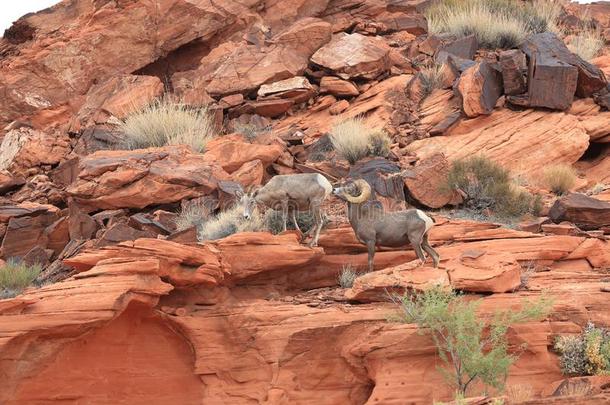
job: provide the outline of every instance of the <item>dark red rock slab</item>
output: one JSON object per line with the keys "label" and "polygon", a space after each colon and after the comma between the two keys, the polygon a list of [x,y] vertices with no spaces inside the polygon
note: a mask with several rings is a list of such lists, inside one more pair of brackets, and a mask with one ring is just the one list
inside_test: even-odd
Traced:
{"label": "dark red rock slab", "polygon": [[525,54],[521,51],[516,49],[513,49],[500,52],[500,63],[502,74],[504,89],[504,94],[509,95],[516,95],[525,93],[527,90],[524,74],[527,68]]}
{"label": "dark red rock slab", "polygon": [[586,230],[596,229],[610,225],[610,203],[596,199],[586,195],[578,193],[572,193],[555,201],[549,212],[549,217],[553,222],[558,223],[565,221],[569,221]]}

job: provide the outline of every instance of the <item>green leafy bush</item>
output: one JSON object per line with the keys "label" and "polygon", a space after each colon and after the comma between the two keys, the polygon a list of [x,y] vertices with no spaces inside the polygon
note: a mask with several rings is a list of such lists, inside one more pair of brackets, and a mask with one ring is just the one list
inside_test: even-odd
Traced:
{"label": "green leafy bush", "polygon": [[497,217],[506,218],[518,217],[528,213],[534,213],[542,207],[540,197],[535,197],[523,189],[515,185],[511,179],[510,172],[491,160],[480,155],[468,158],[454,161],[448,174],[446,188],[461,190],[465,195],[465,207],[478,214],[490,209]]}
{"label": "green leafy bush", "polygon": [[596,327],[590,322],[579,336],[560,336],[555,343],[555,349],[561,354],[560,363],[563,373],[567,375],[578,376],[604,374],[610,373],[610,332],[606,329]]}
{"label": "green leafy bush", "polygon": [[439,369],[448,382],[456,389],[459,394],[466,395],[469,385],[476,381],[498,389],[502,389],[510,366],[517,359],[517,355],[508,353],[507,331],[511,324],[541,319],[547,316],[551,307],[551,302],[545,295],[535,302],[525,302],[521,311],[508,310],[495,312],[490,318],[478,317],[477,312],[481,300],[469,300],[454,291],[444,289],[437,286],[419,294],[410,293],[396,300],[402,310],[403,320],[410,323],[415,323],[421,328],[419,333],[430,333],[434,341],[445,367]]}
{"label": "green leafy bush", "polygon": [[38,265],[29,265],[15,259],[9,259],[0,269],[0,298],[9,298],[20,294],[24,289],[33,284],[35,279],[40,275],[42,268]]}

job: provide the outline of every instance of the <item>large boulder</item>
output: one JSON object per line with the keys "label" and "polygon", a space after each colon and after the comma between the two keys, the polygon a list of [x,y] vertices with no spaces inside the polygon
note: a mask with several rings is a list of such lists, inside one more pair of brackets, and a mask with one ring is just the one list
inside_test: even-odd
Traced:
{"label": "large boulder", "polygon": [[220,166],[228,173],[233,173],[245,164],[255,160],[259,160],[265,168],[276,161],[280,156],[284,150],[284,146],[277,143],[268,144],[252,143],[246,142],[243,137],[236,135],[229,135],[214,139],[206,145],[206,152],[203,157],[203,161]]}
{"label": "large boulder", "polygon": [[410,197],[415,199],[419,203],[431,208],[439,208],[449,204],[456,204],[461,202],[460,196],[453,190],[448,187],[443,187],[447,182],[447,178],[450,168],[450,164],[443,154],[437,154],[425,159],[424,159],[411,169],[411,174],[405,177],[404,182]]}
{"label": "large boulder", "polygon": [[97,123],[103,124],[111,117],[122,119],[130,113],[143,107],[150,103],[155,98],[161,96],[164,90],[163,84],[159,78],[153,76],[133,75],[119,75],[111,78],[100,84],[92,86],[86,96],[86,100],[79,111],[76,124],[83,126],[93,125]]}
{"label": "large boulder", "polygon": [[78,179],[67,190],[77,204],[89,211],[105,209],[128,208],[142,208],[152,205],[178,202],[183,199],[199,197],[213,193],[217,188],[217,180],[228,179],[228,174],[217,164],[205,160],[204,155],[193,153],[187,146],[167,146],[167,147],[128,151],[99,151],[80,159]]}
{"label": "large boulder", "polygon": [[331,31],[330,24],[318,19],[309,18],[298,22],[273,38],[270,45],[263,48],[259,46],[248,44],[225,43],[214,50],[201,60],[200,66],[197,70],[177,73],[172,76],[172,84],[180,94],[205,91],[213,97],[220,97],[237,93],[247,94],[253,93],[262,85],[287,79],[302,75],[307,67],[310,56],[319,48],[331,39]]}
{"label": "large boulder", "polygon": [[551,208],[549,212],[549,217],[556,223],[564,221],[569,221],[585,229],[594,229],[607,226],[610,226],[610,203],[596,199],[580,193],[573,193],[557,200]]}
{"label": "large boulder", "polygon": [[569,108],[572,103],[575,94],[580,97],[589,97],[598,91],[606,87],[607,83],[604,73],[596,66],[571,53],[564,43],[554,33],[546,32],[534,35],[527,39],[521,47],[527,56],[529,64],[528,77],[528,96],[526,101],[527,105],[534,107],[544,107],[562,110]]}
{"label": "large boulder", "polygon": [[465,114],[470,118],[478,116],[491,114],[495,106],[498,99],[503,94],[502,77],[501,73],[492,66],[487,61],[482,61],[464,71],[460,77],[456,87],[458,92],[462,99],[462,108]]}
{"label": "large boulder", "polygon": [[358,78],[362,78],[373,79],[382,73],[390,70],[390,48],[382,38],[365,36],[358,33],[351,34],[341,33],[334,36],[330,42],[318,50],[311,58],[311,62],[319,66],[332,72],[343,79]]}
{"label": "large boulder", "polygon": [[500,52],[500,63],[502,74],[504,90],[504,93],[508,95],[518,95],[523,93],[527,90],[524,71],[525,73],[527,66],[525,55],[522,51],[516,49],[512,49]]}
{"label": "large boulder", "polygon": [[68,136],[60,132],[47,133],[26,127],[21,128],[10,131],[4,137],[0,146],[0,170],[8,170],[12,176],[26,175],[38,172],[43,165],[57,165],[64,159],[71,149],[70,140]]}

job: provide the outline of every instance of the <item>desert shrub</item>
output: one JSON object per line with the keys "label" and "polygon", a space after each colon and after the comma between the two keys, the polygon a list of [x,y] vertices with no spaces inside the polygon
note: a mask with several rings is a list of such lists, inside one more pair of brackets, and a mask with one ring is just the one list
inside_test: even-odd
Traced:
{"label": "desert shrub", "polygon": [[506,395],[510,404],[521,403],[529,400],[533,398],[534,394],[533,388],[529,385],[516,384],[518,385],[507,386],[506,391]]}
{"label": "desert shrub", "polygon": [[475,35],[481,46],[489,48],[509,48],[516,47],[530,34],[548,31],[557,31],[556,22],[560,12],[560,6],[554,2],[546,1],[538,1],[531,3],[524,3],[512,0],[443,0],[433,4],[426,12],[430,32],[437,34],[450,34],[460,37]]}
{"label": "desert shrub", "polygon": [[[281,211],[275,210],[268,210],[265,214],[265,224],[267,229],[274,234],[280,234],[283,230],[283,223]],[[297,212],[296,217],[298,226],[302,232],[307,232],[315,226],[315,219],[312,213],[308,212]],[[287,224],[287,229],[295,229],[291,216],[292,215],[288,215]]]}
{"label": "desert shrub", "polygon": [[558,392],[559,396],[586,396],[590,395],[593,391],[593,389],[590,382],[586,381],[569,381],[560,388]]}
{"label": "desert shrub", "polygon": [[220,239],[239,232],[253,232],[266,230],[265,222],[263,217],[257,210],[253,211],[249,219],[244,218],[242,209],[238,206],[218,213],[215,217],[211,218],[204,223],[198,233],[198,241],[215,240]]}
{"label": "desert shrub", "polygon": [[192,150],[199,152],[204,151],[206,144],[214,135],[216,131],[213,117],[207,108],[191,108],[185,104],[173,101],[169,97],[156,100],[143,108],[128,115],[120,125],[120,129],[124,136],[121,146],[127,149],[136,149],[183,144],[190,146]]}
{"label": "desert shrub", "polygon": [[351,288],[353,285],[355,280],[359,275],[353,267],[352,265],[348,264],[342,266],[342,269],[337,278],[338,284],[343,288]]}
{"label": "desert shrub", "polygon": [[269,132],[269,128],[265,127],[261,127],[254,124],[248,123],[244,123],[236,122],[233,126],[235,131],[243,135],[246,140],[251,143],[259,136]]}
{"label": "desert shrub", "polygon": [[604,45],[604,39],[598,30],[590,28],[586,28],[574,36],[567,45],[570,51],[578,55],[583,59],[588,61],[598,56]]}
{"label": "desert shrub", "polygon": [[553,165],[548,167],[543,170],[543,177],[544,185],[556,195],[562,195],[569,191],[574,185],[576,181],[576,174],[574,170],[571,166],[564,164],[559,164],[557,165]]}
{"label": "desert shrub", "polygon": [[579,336],[560,336],[555,343],[555,349],[561,354],[560,361],[561,369],[564,374],[576,376],[605,374],[610,373],[610,332],[606,329],[596,327],[590,322]]}
{"label": "desert shrub", "polygon": [[444,73],[444,65],[434,64],[433,65],[422,68],[419,72],[421,80],[422,88],[425,95],[431,94],[434,90],[442,88]]}
{"label": "desert shrub", "polygon": [[375,131],[370,134],[369,141],[369,154],[373,156],[387,157],[390,152],[391,141],[389,137],[386,132],[382,131]]}
{"label": "desert shrub", "polygon": [[377,156],[386,156],[389,152],[390,140],[388,135],[383,131],[373,129],[367,126],[362,117],[356,117],[339,122],[332,127],[330,134],[331,143],[338,154],[352,164],[365,157],[370,155]]}
{"label": "desert shrub", "polygon": [[540,197],[534,197],[528,192],[514,184],[511,179],[510,172],[491,160],[480,155],[468,158],[454,161],[448,174],[446,187],[453,189],[458,189],[465,193],[465,204],[466,208],[476,213],[481,213],[488,209],[501,218],[507,218],[518,217],[527,213],[535,211],[541,207]]}
{"label": "desert shrub", "polygon": [[178,232],[194,226],[199,230],[208,219],[211,213],[211,208],[203,201],[187,204],[183,209],[182,208],[175,219],[176,229]]}
{"label": "desert shrub", "polygon": [[536,274],[536,265],[535,261],[529,261],[528,263],[523,266],[522,267],[520,274],[520,279],[521,281],[519,289],[527,289],[529,286],[529,281],[532,275]]}
{"label": "desert shrub", "polygon": [[15,259],[9,259],[4,265],[0,267],[0,298],[8,298],[13,297],[21,293],[26,288],[34,283],[34,281],[39,275],[42,269],[39,265],[30,265]]}
{"label": "desert shrub", "polygon": [[586,192],[587,195],[596,195],[601,193],[608,189],[610,189],[610,186],[605,184],[600,183],[596,183],[591,189]]}
{"label": "desert shrub", "polygon": [[464,296],[440,286],[436,286],[422,293],[409,293],[395,300],[400,306],[404,322],[415,323],[420,327],[420,333],[431,333],[444,367],[438,369],[450,384],[462,395],[466,395],[469,385],[476,381],[498,389],[502,389],[510,366],[516,360],[517,355],[508,354],[507,330],[511,324],[545,318],[551,308],[551,302],[545,295],[535,302],[525,302],[521,311],[504,310],[495,312],[490,318],[478,317],[477,312],[481,300],[468,300]]}

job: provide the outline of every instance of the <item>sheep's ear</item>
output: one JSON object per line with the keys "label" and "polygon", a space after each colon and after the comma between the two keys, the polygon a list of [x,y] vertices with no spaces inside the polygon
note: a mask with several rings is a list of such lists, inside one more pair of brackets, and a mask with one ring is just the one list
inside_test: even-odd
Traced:
{"label": "sheep's ear", "polygon": [[243,197],[244,193],[245,192],[241,189],[237,189],[234,194],[237,198],[239,198]]}

